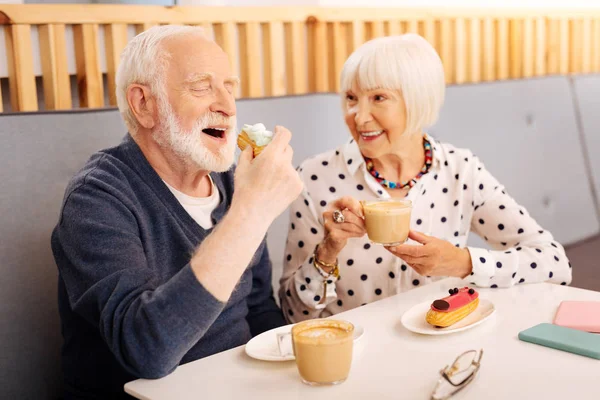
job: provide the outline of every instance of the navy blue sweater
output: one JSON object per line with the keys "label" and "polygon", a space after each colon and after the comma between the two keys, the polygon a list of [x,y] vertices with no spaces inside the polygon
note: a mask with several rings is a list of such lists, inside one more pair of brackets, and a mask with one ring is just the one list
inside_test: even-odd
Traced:
{"label": "navy blue sweater", "polygon": [[[127,398],[122,389],[125,382],[138,378],[157,378],[171,373],[177,366],[245,343],[254,335],[285,323],[280,310],[274,302],[271,284],[271,264],[264,239],[228,302],[224,304],[212,296],[195,277],[189,263],[193,252],[211,231],[201,228],[183,208],[153,169],[131,137],[127,135],[119,146],[95,153],[67,187],[58,224],[52,234],[51,244],[59,272],[59,306],[64,342],[62,353],[66,398],[112,399]],[[211,216],[217,224],[229,208],[233,191],[233,171],[210,174],[220,193],[221,202]]]}

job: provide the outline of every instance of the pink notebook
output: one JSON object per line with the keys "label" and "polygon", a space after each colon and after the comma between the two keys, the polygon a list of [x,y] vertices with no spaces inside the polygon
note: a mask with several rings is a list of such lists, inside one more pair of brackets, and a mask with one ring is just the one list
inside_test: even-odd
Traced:
{"label": "pink notebook", "polygon": [[554,319],[553,323],[557,325],[594,333],[600,333],[600,302],[594,301],[563,301],[559,306]]}

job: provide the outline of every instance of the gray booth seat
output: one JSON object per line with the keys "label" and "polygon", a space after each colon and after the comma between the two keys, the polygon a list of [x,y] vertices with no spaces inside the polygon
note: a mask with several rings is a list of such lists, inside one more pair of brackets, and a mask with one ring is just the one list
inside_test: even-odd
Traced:
{"label": "gray booth seat", "polygon": [[582,142],[585,154],[589,158],[590,178],[594,182],[595,189],[594,194],[596,198],[597,205],[600,209],[600,200],[598,191],[600,187],[600,75],[590,75],[577,77],[572,79],[575,99],[577,103],[577,108],[579,112]]}
{"label": "gray booth seat", "polygon": [[[57,271],[51,254],[49,238],[57,219],[64,189],[69,179],[94,151],[117,144],[126,132],[117,110],[0,115],[0,177],[4,185],[0,195],[2,207],[0,217],[0,273],[2,277],[0,295],[0,398],[55,399],[60,396],[61,378],[59,355],[61,339],[56,300]],[[573,262],[574,286],[586,287],[594,280],[578,278],[587,275],[595,276],[595,259],[600,252],[592,237],[598,234],[599,224],[591,193],[589,177],[581,155],[582,147],[577,129],[572,95],[567,78],[544,79],[449,88],[447,101],[439,122],[431,132],[440,139],[470,148],[483,159],[486,165],[543,226],[551,230],[559,241],[570,245],[567,251]],[[312,155],[335,147],[347,138],[338,95],[316,95],[275,99],[245,100],[238,103],[238,124],[262,122],[269,126],[284,124],[294,132],[295,164]],[[284,212],[269,230],[268,240],[274,267],[274,282],[276,287],[281,271],[289,216]],[[600,174],[600,164],[595,164],[595,174]],[[573,248],[578,256],[570,256]],[[600,290],[600,281],[594,289]]]}
{"label": "gray booth seat", "polygon": [[50,247],[50,233],[56,223],[65,188],[69,180],[94,151],[118,143],[125,130],[118,113],[113,110],[106,111],[41,114],[0,115],[0,179],[2,183],[0,229],[0,273],[2,277],[0,295],[0,399],[56,399],[62,387],[59,358],[61,335],[57,307],[57,271]]}
{"label": "gray booth seat", "polygon": [[[587,157],[589,161],[588,166],[589,171],[588,176],[594,189],[593,194],[598,212],[600,215],[600,75],[577,76],[571,79],[580,125],[580,133],[582,148],[582,155]],[[576,275],[577,279],[575,283],[579,283],[581,287],[600,290],[600,266],[597,262],[600,257],[600,236],[597,236],[569,247],[568,255],[573,265],[585,264],[586,268]]]}
{"label": "gray booth seat", "polygon": [[[452,88],[448,92],[446,105],[443,109],[438,124],[431,130],[441,139],[473,150],[494,176],[506,186],[508,192],[531,213],[544,228],[550,230],[558,241],[565,245],[572,244],[598,233],[600,228],[582,151],[572,94],[568,79],[561,77],[553,77]],[[600,160],[597,169],[600,174]]]}

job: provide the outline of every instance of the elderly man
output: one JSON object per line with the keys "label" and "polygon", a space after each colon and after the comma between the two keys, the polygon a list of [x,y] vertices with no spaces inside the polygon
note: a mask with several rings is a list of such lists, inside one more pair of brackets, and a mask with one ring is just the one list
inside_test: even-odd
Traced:
{"label": "elderly man", "polygon": [[136,378],[157,378],[169,374],[179,365],[237,346],[262,331],[284,324],[284,320],[272,297],[271,266],[264,237],[270,224],[302,191],[302,183],[291,163],[290,131],[277,126],[274,139],[256,159],[249,148],[241,154],[235,173],[230,169],[234,160],[236,112],[234,92],[238,80],[233,77],[227,55],[197,28],[180,26],[157,26],[133,39],[124,51],[117,76],[117,101],[129,133],[118,146],[96,153],[72,180],[66,190],[59,221],[52,235],[52,246],[59,273],[59,306],[64,337],[63,360],[67,398],[111,399],[124,398],[123,383]]}

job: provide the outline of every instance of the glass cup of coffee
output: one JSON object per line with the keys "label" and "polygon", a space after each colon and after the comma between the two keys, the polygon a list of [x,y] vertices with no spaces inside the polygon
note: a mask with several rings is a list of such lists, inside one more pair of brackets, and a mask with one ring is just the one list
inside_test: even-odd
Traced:
{"label": "glass cup of coffee", "polygon": [[303,382],[310,385],[334,385],[344,382],[348,377],[352,361],[354,326],[349,322],[340,320],[320,319],[314,319],[301,322],[293,326],[290,333],[279,334],[280,352],[282,347],[281,343],[291,334],[292,345],[298,370]]}
{"label": "glass cup of coffee", "polygon": [[383,200],[361,201],[365,218],[365,223],[368,237],[372,242],[386,246],[394,246],[402,244],[407,240],[410,228],[410,223],[412,207],[412,202],[408,200],[388,199]]}

